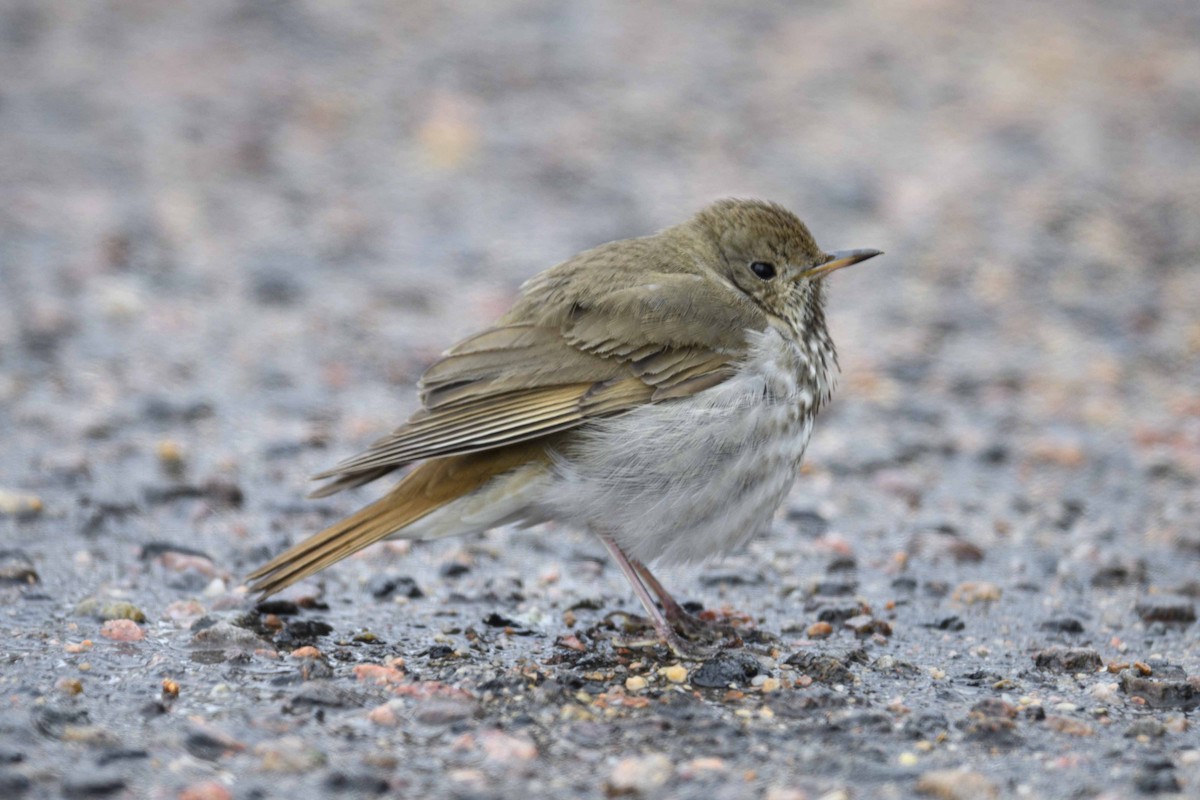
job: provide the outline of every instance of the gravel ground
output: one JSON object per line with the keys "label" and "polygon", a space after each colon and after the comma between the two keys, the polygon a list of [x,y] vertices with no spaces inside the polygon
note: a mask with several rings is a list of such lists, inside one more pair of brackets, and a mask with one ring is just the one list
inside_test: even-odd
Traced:
{"label": "gravel ground", "polygon": [[[1200,639],[1196,617],[1200,578],[1200,4],[1175,2],[820,4],[707,2],[669,9],[646,4],[432,3],[0,0],[0,765],[0,797],[473,797],[935,798],[1200,796]],[[818,423],[806,469],[770,532],[724,560],[663,574],[680,596],[741,627],[745,645],[703,665],[613,646],[638,607],[620,574],[586,534],[555,528],[374,548],[258,608],[241,577],[265,558],[367,500],[373,491],[307,502],[307,475],[356,451],[414,409],[413,381],[442,348],[501,313],[524,278],[589,245],[674,224],[716,196],[773,198],[800,213],[826,248],[878,247],[888,254],[834,278],[830,323],[845,367],[839,392]]]}

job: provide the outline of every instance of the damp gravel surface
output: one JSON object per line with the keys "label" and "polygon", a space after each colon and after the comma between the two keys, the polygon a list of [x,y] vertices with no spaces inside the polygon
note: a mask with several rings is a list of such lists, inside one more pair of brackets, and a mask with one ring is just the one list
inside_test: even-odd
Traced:
{"label": "damp gravel surface", "polygon": [[[0,9],[0,798],[614,797],[805,798],[1200,797],[1200,171],[1200,16],[1194,3],[812,4],[707,2],[677,8],[644,4],[238,2],[82,4],[61,0],[8,0]],[[663,227],[728,194],[770,197],[799,212],[825,248],[878,247],[887,255],[833,277],[829,320],[844,365],[840,389],[819,420],[803,473],[770,529],[728,558],[660,573],[692,611],[731,630],[722,652],[701,663],[626,645],[640,635],[637,601],[595,540],[558,526],[423,543],[383,543],[257,606],[242,577],[266,558],[376,496],[377,488],[310,502],[306,476],[359,450],[414,410],[414,381],[442,348],[501,314],[524,278],[590,245]]]}

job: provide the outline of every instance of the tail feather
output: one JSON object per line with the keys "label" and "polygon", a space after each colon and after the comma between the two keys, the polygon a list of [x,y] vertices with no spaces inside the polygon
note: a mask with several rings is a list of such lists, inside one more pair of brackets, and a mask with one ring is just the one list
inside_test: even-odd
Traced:
{"label": "tail feather", "polygon": [[534,441],[495,450],[436,459],[424,462],[410,472],[385,496],[284,552],[247,576],[253,581],[249,589],[266,597],[318,572],[372,544],[395,534],[403,534],[403,529],[445,505],[480,488],[494,478],[532,461],[547,459],[545,443]]}

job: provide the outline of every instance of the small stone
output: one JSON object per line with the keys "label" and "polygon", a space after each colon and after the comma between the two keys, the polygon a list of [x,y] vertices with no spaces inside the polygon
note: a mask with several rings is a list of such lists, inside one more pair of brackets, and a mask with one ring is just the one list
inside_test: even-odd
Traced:
{"label": "small stone", "polygon": [[1054,715],[1056,716],[1046,716],[1045,723],[1048,728],[1062,734],[1083,737],[1094,735],[1095,731],[1091,726],[1081,721],[1067,717]]}
{"label": "small stone", "polygon": [[701,664],[691,675],[690,681],[693,686],[705,688],[726,688],[732,686],[745,685],[761,671],[761,666],[756,658],[745,652],[723,652]]}
{"label": "small stone", "polygon": [[130,619],[114,619],[104,623],[100,631],[100,635],[113,641],[124,642],[130,642],[139,641],[145,638],[145,633],[138,624]]}
{"label": "small stone", "polygon": [[11,550],[0,550],[0,585],[30,586],[38,583],[40,579],[33,565],[32,559],[21,550],[9,549]]}
{"label": "small stone", "polygon": [[1148,717],[1136,720],[1125,732],[1124,736],[1128,738],[1136,738],[1140,737],[1155,738],[1159,738],[1165,736],[1167,731],[1165,726],[1162,723],[1155,719]]}
{"label": "small stone", "polygon": [[834,628],[829,622],[819,621],[809,626],[806,630],[806,637],[813,639],[823,639],[832,635]]}
{"label": "small stone", "polygon": [[658,670],[669,682],[679,684],[684,683],[688,678],[688,670],[681,665],[677,664]]}
{"label": "small stone", "polygon": [[204,616],[206,609],[202,604],[195,600],[178,600],[170,603],[163,609],[163,619],[168,620],[180,628],[190,627],[194,622]]}
{"label": "small stone", "polygon": [[105,601],[95,598],[89,598],[80,602],[75,608],[74,613],[79,616],[88,616],[98,620],[105,621],[123,619],[141,623],[146,621],[146,616],[142,610],[129,602],[121,601]]}
{"label": "small stone", "polygon": [[641,676],[631,676],[625,680],[624,684],[627,691],[632,692],[639,692],[644,690],[648,684],[647,680]]}
{"label": "small stone", "polygon": [[623,758],[615,765],[608,779],[607,786],[610,795],[639,794],[646,794],[662,787],[671,779],[674,770],[669,758],[661,753]]}
{"label": "small stone", "polygon": [[391,700],[370,710],[367,715],[369,720],[375,724],[388,727],[393,727],[399,724],[400,719],[397,711],[403,707],[402,701],[396,700]]}
{"label": "small stone", "polygon": [[980,581],[976,582],[969,581],[960,584],[952,591],[952,599],[966,605],[972,605],[977,603],[992,602],[998,601],[1002,595],[1001,587],[993,583]]}
{"label": "small stone", "polygon": [[1054,672],[1065,673],[1094,672],[1102,668],[1103,664],[1102,658],[1096,650],[1084,647],[1072,648],[1055,646],[1038,651],[1033,654],[1033,659],[1038,669]]}
{"label": "small stone", "polygon": [[846,662],[832,655],[800,651],[790,656],[784,663],[809,676],[816,681],[829,684],[847,684],[854,683],[855,679]]}
{"label": "small stone", "polygon": [[769,677],[761,683],[759,688],[764,693],[771,693],[779,690],[781,686],[781,683],[779,679],[773,677]]}
{"label": "small stone", "polygon": [[481,742],[486,758],[490,761],[498,763],[507,763],[515,761],[527,761],[535,759],[538,754],[537,748],[531,739],[523,735],[515,735],[496,730],[486,730],[480,736]]}
{"label": "small stone", "polygon": [[1131,669],[1120,672],[1118,685],[1125,694],[1142,699],[1151,708],[1173,708],[1185,711],[1190,711],[1200,706],[1200,688],[1194,682],[1184,679],[1173,679],[1146,677]]}
{"label": "small stone", "polygon": [[916,789],[918,793],[927,795],[942,800],[980,800],[999,797],[998,787],[980,773],[972,771],[950,769],[927,771],[918,778]]}
{"label": "small stone", "polygon": [[22,520],[30,519],[40,514],[44,508],[42,500],[36,495],[4,489],[0,489],[0,517],[9,516]]}
{"label": "small stone", "polygon": [[126,780],[120,776],[101,771],[89,773],[79,774],[73,774],[63,780],[61,787],[62,796],[68,798],[101,797],[116,794],[123,791],[127,785]]}
{"label": "small stone", "polygon": [[55,685],[56,690],[64,694],[72,696],[82,694],[84,690],[82,682],[75,678],[60,678]]}
{"label": "small stone", "polygon": [[1068,617],[1062,618],[1055,618],[1043,621],[1039,626],[1039,629],[1044,631],[1062,633],[1075,635],[1084,633],[1084,626],[1079,620]]}
{"label": "small stone", "polygon": [[232,800],[233,796],[228,788],[216,781],[204,781],[184,788],[178,796],[178,800]]}
{"label": "small stone", "polygon": [[1192,624],[1197,618],[1194,605],[1189,598],[1176,595],[1149,595],[1140,599],[1135,606],[1136,613],[1146,622],[1157,622],[1183,624]]}

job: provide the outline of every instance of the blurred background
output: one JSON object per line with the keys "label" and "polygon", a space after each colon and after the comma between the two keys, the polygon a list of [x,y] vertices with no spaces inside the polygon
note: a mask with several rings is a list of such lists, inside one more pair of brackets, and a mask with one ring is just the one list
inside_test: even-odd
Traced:
{"label": "blurred background", "polygon": [[[1200,596],[1200,67],[1200,4],[1175,0],[849,3],[742,2],[644,3],[212,0],[201,2],[0,0],[0,536],[22,549],[60,610],[91,594],[124,591],[153,614],[188,593],[147,578],[137,549],[148,540],[186,541],[209,554],[221,584],[204,583],[206,606],[228,601],[254,562],[372,494],[305,504],[306,478],[392,428],[415,407],[414,381],[444,347],[503,313],[524,279],[588,246],[673,225],[719,196],[762,196],[798,212],[824,248],[874,247],[887,255],[833,278],[830,322],[844,368],[841,389],[817,426],[805,474],[774,537],[759,541],[735,568],[769,565],[796,581],[832,552],[856,551],[884,600],[895,564],[993,581],[1007,590],[1000,618],[1033,619],[1055,608],[1079,608],[1100,642],[1122,625],[1138,626],[1134,595]],[[532,575],[560,558],[519,533],[492,572]],[[787,601],[735,586],[725,598],[778,624]],[[362,592],[363,561],[327,578],[343,592]],[[1194,635],[1163,646],[1197,672]],[[19,605],[20,626],[56,625]],[[606,598],[628,600],[609,570]],[[1032,580],[1050,595],[1012,594]],[[434,562],[466,544],[437,544]],[[801,523],[820,520],[816,542]],[[719,589],[689,587],[706,601]]]}

